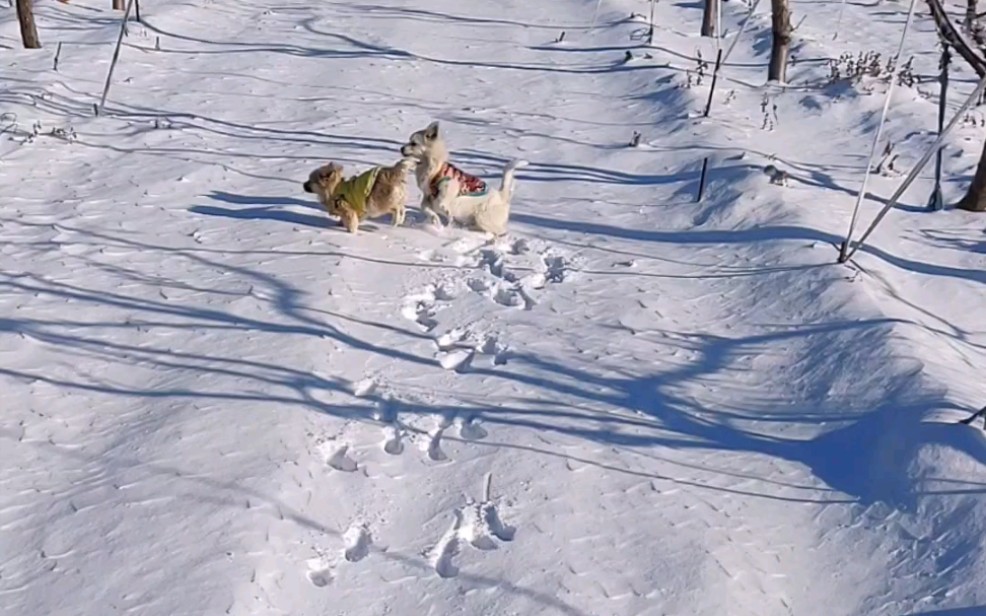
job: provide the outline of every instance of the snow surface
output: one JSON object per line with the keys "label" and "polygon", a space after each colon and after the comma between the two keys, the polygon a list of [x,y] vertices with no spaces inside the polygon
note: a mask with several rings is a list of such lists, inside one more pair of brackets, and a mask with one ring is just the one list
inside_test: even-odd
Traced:
{"label": "snow surface", "polygon": [[[979,428],[953,424],[982,403],[986,325],[981,314],[986,246],[982,214],[923,211],[931,186],[927,170],[850,266],[833,265],[864,170],[886,82],[827,83],[829,57],[895,49],[908,6],[896,2],[848,3],[838,37],[831,36],[841,2],[792,1],[797,42],[787,90],[764,82],[770,43],[768,3],[762,3],[720,76],[710,119],[701,119],[712,71],[713,41],[699,38],[700,2],[657,2],[653,46],[645,47],[647,2],[604,0],[593,29],[593,0],[443,0],[143,2],[143,23],[130,25],[104,115],[93,118],[120,24],[108,0],[36,1],[43,51],[19,50],[14,10],[0,6],[0,383],[0,613],[15,615],[342,614],[813,615],[986,614],[984,438]],[[356,238],[340,231],[300,187],[311,168],[333,159],[353,170],[395,161],[403,138],[438,118],[458,164],[495,182],[506,159],[523,156],[510,233],[494,245],[463,229],[432,230],[413,207],[405,228],[374,220]],[[937,54],[933,25],[922,7],[907,46],[919,84],[897,89],[887,128],[900,171],[874,175],[861,222],[866,224],[935,135]],[[945,195],[958,197],[978,159],[986,113],[974,109],[947,143]],[[748,7],[727,1],[723,18],[729,45]],[[973,88],[971,72],[956,65],[951,107]],[[703,157],[713,169],[704,201],[694,202]],[[761,169],[770,163],[791,174],[788,187],[772,185]]]}

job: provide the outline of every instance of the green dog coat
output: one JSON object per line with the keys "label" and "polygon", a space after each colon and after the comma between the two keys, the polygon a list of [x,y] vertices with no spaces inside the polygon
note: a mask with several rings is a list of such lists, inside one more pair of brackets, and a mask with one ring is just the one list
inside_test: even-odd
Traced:
{"label": "green dog coat", "polygon": [[375,167],[363,173],[340,183],[332,195],[338,199],[342,199],[352,207],[361,218],[364,215],[367,201],[374,185],[381,167]]}

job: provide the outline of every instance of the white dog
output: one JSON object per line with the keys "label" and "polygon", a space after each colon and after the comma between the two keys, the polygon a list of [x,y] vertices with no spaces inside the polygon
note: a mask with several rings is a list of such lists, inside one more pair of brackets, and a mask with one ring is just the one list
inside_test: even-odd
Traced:
{"label": "white dog", "polygon": [[490,190],[485,182],[460,170],[448,162],[448,151],[440,135],[438,122],[433,122],[427,128],[413,133],[401,150],[403,156],[417,158],[415,173],[418,186],[423,195],[421,208],[435,225],[442,225],[441,214],[465,226],[471,226],[498,236],[504,234],[509,217],[515,170],[528,164],[525,160],[513,160],[505,166],[500,189]]}

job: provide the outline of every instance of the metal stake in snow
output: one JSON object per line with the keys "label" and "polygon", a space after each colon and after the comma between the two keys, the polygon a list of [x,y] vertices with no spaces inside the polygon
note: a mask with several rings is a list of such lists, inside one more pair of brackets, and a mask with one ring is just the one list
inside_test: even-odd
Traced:
{"label": "metal stake in snow", "polygon": [[847,237],[840,250],[839,262],[843,263],[848,258],[847,251],[854,229],[862,202],[866,194],[866,190],[873,163],[883,131],[893,92],[903,65],[901,58],[908,30],[916,8],[917,0],[911,0],[910,8],[906,19],[896,55],[897,61],[896,69],[890,81],[878,128],[875,135],[863,180],[850,221]]}
{"label": "metal stake in snow", "polygon": [[108,71],[101,99],[98,105],[94,106],[95,115],[100,115],[105,103],[110,86],[114,69],[118,60],[123,38],[126,31],[127,23],[132,8],[134,4],[135,0],[129,0],[127,3],[120,30],[110,67]]}
{"label": "metal stake in snow", "polygon": [[648,31],[648,45],[653,45],[654,31],[654,12],[656,0],[650,0],[649,13],[649,18],[648,22],[649,26]]}
{"label": "metal stake in snow", "polygon": [[865,242],[883,218],[898,202],[901,196],[916,178],[935,152],[939,149],[940,145],[955,126],[966,111],[973,103],[986,89],[986,75],[979,82],[976,88],[970,95],[938,137],[912,169],[901,185],[890,198],[884,207],[878,214],[853,248],[846,253],[852,238],[847,238],[842,248],[845,257],[840,256],[839,262],[843,263],[852,257],[859,248],[863,246]]}
{"label": "metal stake in snow", "polygon": [[[947,43],[943,41],[942,53],[940,63],[941,72],[940,77],[940,90],[938,124],[938,133],[942,132],[944,125],[947,103],[947,92],[949,80],[949,66],[951,58]],[[943,159],[943,152],[940,147],[937,152],[935,171],[935,184],[929,202],[929,207],[934,210],[944,209],[944,202],[941,187],[941,179]]]}

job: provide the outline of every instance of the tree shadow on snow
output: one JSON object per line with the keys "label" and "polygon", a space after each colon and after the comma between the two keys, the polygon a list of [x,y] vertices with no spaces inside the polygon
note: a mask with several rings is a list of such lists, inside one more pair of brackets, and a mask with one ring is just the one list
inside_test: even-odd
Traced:
{"label": "tree shadow on snow", "polygon": [[980,606],[960,608],[945,609],[939,610],[915,612],[909,614],[906,616],[983,616],[986,612],[986,605],[980,605]]}
{"label": "tree shadow on snow", "polygon": [[[904,374],[892,383],[868,382],[871,390],[859,399],[826,395],[797,400],[766,400],[735,408],[728,393],[718,402],[698,402],[685,386],[712,382],[740,369],[737,359],[802,346],[807,356],[823,355],[845,343],[851,349],[878,348],[894,322],[881,319],[774,328],[763,334],[736,338],[670,331],[657,343],[678,346],[690,360],[669,367],[627,366],[607,358],[556,361],[533,352],[511,353],[507,364],[489,368],[471,366],[456,382],[466,385],[473,379],[503,383],[502,391],[524,391],[523,385],[548,394],[537,401],[504,395],[495,405],[459,390],[448,392],[457,413],[481,416],[485,422],[559,433],[614,447],[634,448],[640,454],[687,449],[760,455],[804,465],[828,485],[785,485],[766,477],[751,476],[720,486],[674,476],[675,461],[667,461],[661,474],[611,466],[597,460],[578,460],[614,472],[682,482],[696,488],[795,502],[887,502],[910,509],[922,496],[951,493],[986,494],[986,487],[959,481],[932,488],[909,477],[909,465],[923,446],[945,444],[986,465],[980,434],[964,426],[922,424],[922,411],[944,407],[939,396],[924,393]],[[187,282],[140,270],[139,264],[88,262],[101,276],[79,280],[50,278],[29,273],[0,273],[0,289],[14,294],[72,303],[78,309],[64,314],[13,313],[0,321],[0,334],[28,338],[66,355],[126,368],[135,364],[167,371],[180,370],[198,376],[163,385],[124,384],[95,376],[93,371],[67,372],[0,367],[0,374],[16,381],[43,382],[68,392],[121,397],[135,402],[166,399],[273,405],[379,424],[378,409],[396,405],[398,417],[435,416],[435,404],[393,399],[374,391],[357,397],[347,382],[278,360],[241,356],[220,346],[209,354],[178,349],[169,333],[182,331],[224,337],[271,335],[320,344],[325,340],[385,362],[399,372],[445,374],[434,358],[431,337],[415,330],[412,324],[342,314],[317,308],[305,291],[262,269],[272,257],[304,254],[360,258],[358,244],[345,252],[230,249],[195,245],[179,248],[60,224],[81,243],[140,253],[149,264],[165,262],[225,272],[224,280],[238,283],[236,297],[251,297],[264,310],[236,311],[232,291],[190,288]],[[567,453],[542,447],[488,441],[483,446],[514,448],[538,455],[575,459]],[[155,334],[134,343],[116,341],[112,333],[136,327]],[[810,427],[817,436],[794,438],[764,425]],[[725,460],[721,467],[701,469],[727,479],[737,476]],[[100,309],[106,318],[77,318],[87,308]],[[50,253],[50,240],[20,248]],[[170,301],[171,289],[191,292],[181,301]],[[415,264],[393,263],[393,267],[419,267]],[[3,221],[27,227],[34,223]]]}

